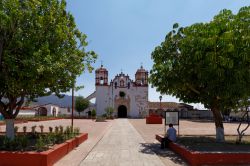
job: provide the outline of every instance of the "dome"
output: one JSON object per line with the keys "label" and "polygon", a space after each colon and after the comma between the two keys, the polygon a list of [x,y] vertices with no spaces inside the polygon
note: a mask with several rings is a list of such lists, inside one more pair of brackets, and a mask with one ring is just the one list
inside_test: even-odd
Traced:
{"label": "dome", "polygon": [[142,65],[140,68],[141,69],[138,69],[136,73],[146,73],[147,72],[143,67]]}
{"label": "dome", "polygon": [[101,72],[106,71],[108,70],[102,66],[104,65],[101,65],[101,67],[97,69],[96,68],[96,72],[98,72],[103,71]]}
{"label": "dome", "polygon": [[137,70],[135,76],[135,82],[137,86],[147,86],[148,84],[148,71],[145,70],[142,65],[141,65],[140,69]]}

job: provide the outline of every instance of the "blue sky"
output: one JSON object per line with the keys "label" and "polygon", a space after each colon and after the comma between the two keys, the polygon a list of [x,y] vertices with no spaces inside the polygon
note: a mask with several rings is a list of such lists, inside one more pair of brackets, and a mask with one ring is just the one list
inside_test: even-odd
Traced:
{"label": "blue sky", "polygon": [[[250,0],[67,0],[67,8],[73,15],[79,29],[89,37],[87,39],[89,43],[87,50],[93,50],[98,54],[98,58],[96,62],[93,66],[96,68],[100,67],[102,60],[104,65],[109,71],[109,81],[114,78],[114,76],[122,71],[126,74],[129,74],[130,78],[134,80],[134,75],[141,63],[149,72],[152,67],[153,63],[151,59],[151,53],[157,45],[159,45],[164,39],[166,34],[172,29],[172,25],[177,22],[181,26],[187,26],[199,22],[208,22],[221,10],[226,8],[232,10],[235,14],[241,7],[250,5]],[[86,87],[75,94],[86,97],[95,90],[95,77],[94,72],[90,73],[84,72],[77,80],[77,85],[83,85]],[[152,88],[149,88],[149,101],[159,101],[159,93]],[[171,96],[163,95],[163,101],[171,101],[178,102],[179,100]],[[202,104],[195,104],[195,107],[202,108]]]}

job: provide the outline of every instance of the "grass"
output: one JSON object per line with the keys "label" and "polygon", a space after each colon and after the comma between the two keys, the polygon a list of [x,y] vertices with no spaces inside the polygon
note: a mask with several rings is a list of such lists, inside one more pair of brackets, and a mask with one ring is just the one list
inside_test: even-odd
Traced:
{"label": "grass", "polygon": [[200,151],[205,152],[205,151],[214,152],[250,152],[250,136],[244,136],[241,144],[236,144],[237,136],[225,136],[225,142],[223,143],[217,143],[215,137],[216,136],[181,136],[179,137],[178,138],[177,143],[182,145],[189,149],[190,150],[196,151]]}

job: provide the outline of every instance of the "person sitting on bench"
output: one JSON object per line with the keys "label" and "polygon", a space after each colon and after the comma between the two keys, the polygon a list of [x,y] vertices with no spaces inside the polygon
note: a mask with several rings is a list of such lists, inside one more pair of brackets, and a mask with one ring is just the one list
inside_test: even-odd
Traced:
{"label": "person sitting on bench", "polygon": [[173,124],[169,124],[169,127],[165,136],[162,141],[162,143],[161,148],[165,148],[168,147],[168,146],[170,142],[175,142],[176,140],[176,130],[173,126]]}

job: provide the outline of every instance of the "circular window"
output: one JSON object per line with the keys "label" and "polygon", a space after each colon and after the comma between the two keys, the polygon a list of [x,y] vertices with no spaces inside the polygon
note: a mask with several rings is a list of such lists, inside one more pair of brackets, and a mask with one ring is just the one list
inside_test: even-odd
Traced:
{"label": "circular window", "polygon": [[121,91],[119,92],[119,96],[123,98],[123,96],[124,98],[126,94],[124,93],[126,92]]}

